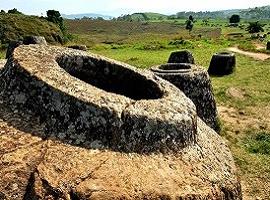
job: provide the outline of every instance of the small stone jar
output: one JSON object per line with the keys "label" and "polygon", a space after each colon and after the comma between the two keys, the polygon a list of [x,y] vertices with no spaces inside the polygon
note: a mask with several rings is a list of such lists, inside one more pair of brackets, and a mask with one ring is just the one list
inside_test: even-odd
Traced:
{"label": "small stone jar", "polygon": [[167,64],[161,65],[150,68],[156,75],[170,82],[180,89],[180,90],[184,92],[186,96],[192,100],[196,107],[198,116],[209,126],[218,132],[221,130],[219,126],[217,109],[210,78],[206,70],[196,65],[185,63],[177,63],[175,64],[169,63]]}

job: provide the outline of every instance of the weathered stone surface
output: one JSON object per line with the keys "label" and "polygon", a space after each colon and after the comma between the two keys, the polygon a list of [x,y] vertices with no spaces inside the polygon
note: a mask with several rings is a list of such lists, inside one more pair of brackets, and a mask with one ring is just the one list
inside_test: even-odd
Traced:
{"label": "weathered stone surface", "polygon": [[195,63],[192,53],[186,50],[182,50],[178,51],[172,52],[169,58],[168,63],[189,63],[193,64]]}
{"label": "weathered stone surface", "polygon": [[9,59],[1,77],[4,81],[2,86],[6,102],[20,107],[27,108],[42,118],[47,124],[47,137],[58,138],[79,145],[83,145],[87,147],[108,147],[118,150],[122,150],[130,152],[176,151],[196,141],[196,113],[194,104],[174,87],[162,80],[157,78],[150,72],[141,72],[127,65],[94,55],[79,51],[54,47],[31,45],[29,46],[21,46],[15,50],[13,58]]}
{"label": "weathered stone surface", "polygon": [[68,46],[68,48],[77,49],[78,50],[87,51],[87,46],[85,45],[70,45],[72,46]]}
{"label": "weathered stone surface", "polygon": [[[5,200],[52,199],[62,199],[66,200],[85,199],[179,199],[187,200],[204,199],[242,199],[240,183],[236,175],[236,170],[232,156],[228,147],[222,139],[200,119],[196,117],[195,106],[184,94],[171,84],[156,77],[152,73],[135,69],[130,66],[108,59],[79,51],[54,47],[32,45],[18,47],[0,75],[0,198]],[[103,77],[102,73],[113,75],[119,78],[110,83],[117,88],[106,87],[103,82],[89,82],[96,76],[99,80]],[[126,78],[138,88],[132,95],[123,89],[119,90],[118,79],[125,82]],[[61,125],[67,125],[65,115],[70,123],[75,123],[77,118],[81,122],[75,125],[75,131],[71,131],[73,138],[70,134],[71,129]],[[82,131],[88,129],[87,136],[82,142],[75,143],[81,136]],[[91,113],[91,117],[81,121],[82,117]],[[107,139],[90,141],[94,137]],[[140,91],[141,82],[145,88]],[[106,127],[104,120],[111,124]],[[125,89],[130,89],[130,85],[125,85]],[[62,137],[63,132],[69,139]],[[122,125],[119,129],[116,122]],[[88,76],[83,77],[78,72]],[[108,127],[115,127],[114,131]],[[180,141],[175,134],[180,136]],[[60,114],[65,111],[64,115]]]}
{"label": "weathered stone surface", "polygon": [[151,70],[158,76],[172,83],[182,91],[192,100],[196,107],[198,116],[209,126],[218,132],[220,129],[218,119],[218,115],[217,111],[216,104],[210,79],[208,73],[201,67],[195,65],[189,64],[185,64],[168,64],[152,67]]}
{"label": "weathered stone surface", "polygon": [[[236,176],[236,172],[232,157],[227,146],[218,135],[198,118],[198,140],[196,144],[185,148],[178,152],[170,155],[158,154],[152,154],[146,155],[133,153],[129,154],[108,150],[88,149],[72,146],[59,141],[42,140],[34,135],[42,131],[42,126],[38,128],[39,122],[33,116],[29,118],[29,114],[15,114],[5,105],[1,105],[0,124],[1,128],[0,179],[0,195],[2,199],[58,199],[146,199],[182,199],[186,200],[193,199],[241,199],[241,188]],[[28,128],[24,127],[29,124]]]}
{"label": "weathered stone surface", "polygon": [[220,76],[232,74],[233,73],[235,69],[236,61],[235,55],[234,53],[222,52],[220,53],[218,53],[214,54],[211,60],[210,65],[208,71],[209,74],[212,75]]}

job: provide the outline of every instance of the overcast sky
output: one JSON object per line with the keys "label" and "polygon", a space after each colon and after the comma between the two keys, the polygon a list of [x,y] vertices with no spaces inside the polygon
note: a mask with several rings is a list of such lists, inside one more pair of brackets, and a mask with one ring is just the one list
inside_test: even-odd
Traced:
{"label": "overcast sky", "polygon": [[248,8],[252,7],[270,5],[270,0],[183,0],[124,0],[0,0],[0,9],[8,10],[9,9],[16,8],[26,14],[35,14],[40,15],[41,13],[45,14],[46,10],[53,9],[58,10],[62,13],[67,14],[89,13],[93,13],[106,14],[116,16],[122,14],[137,12],[157,12],[165,14],[173,14],[179,11],[209,11],[225,9]]}

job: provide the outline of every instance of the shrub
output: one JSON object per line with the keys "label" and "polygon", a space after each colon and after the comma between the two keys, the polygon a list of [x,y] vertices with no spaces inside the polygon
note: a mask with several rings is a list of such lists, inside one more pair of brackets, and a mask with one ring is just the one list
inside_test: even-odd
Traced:
{"label": "shrub", "polygon": [[229,20],[230,23],[239,23],[240,21],[240,16],[235,14],[231,16]]}
{"label": "shrub", "polygon": [[12,14],[23,14],[20,12],[15,8],[7,11],[9,12],[7,13]]}
{"label": "shrub", "polygon": [[258,21],[254,22],[249,22],[249,24],[246,30],[250,33],[257,33],[262,32],[264,31],[263,26],[265,26]]}

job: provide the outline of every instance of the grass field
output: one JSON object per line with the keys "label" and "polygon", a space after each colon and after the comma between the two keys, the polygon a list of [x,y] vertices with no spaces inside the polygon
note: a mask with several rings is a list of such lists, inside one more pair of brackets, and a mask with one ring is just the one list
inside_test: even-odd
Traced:
{"label": "grass field", "polygon": [[[203,25],[202,22],[197,22],[193,31],[190,33],[184,29],[183,21],[175,21],[155,23],[92,21],[68,21],[69,30],[75,35],[75,40],[71,43],[85,44],[89,47],[90,51],[131,64],[137,67],[146,69],[159,64],[166,63],[169,56],[172,51],[182,49],[189,49],[194,55],[196,64],[200,65],[207,69],[209,65],[212,55],[216,52],[226,50],[227,47],[236,46],[240,48],[257,52],[255,44],[264,46],[267,41],[251,40],[250,35],[242,28],[230,28],[225,21],[210,21],[208,25]],[[257,61],[251,58],[237,54],[237,67],[235,73],[231,75],[223,77],[212,77],[212,82],[217,103],[219,108],[222,125],[222,136],[227,139],[229,143],[239,170],[239,175],[242,181],[244,196],[245,199],[270,199],[270,114],[270,60],[262,61]],[[269,31],[269,26],[267,26],[265,31]],[[231,95],[229,91],[234,91]]]}

